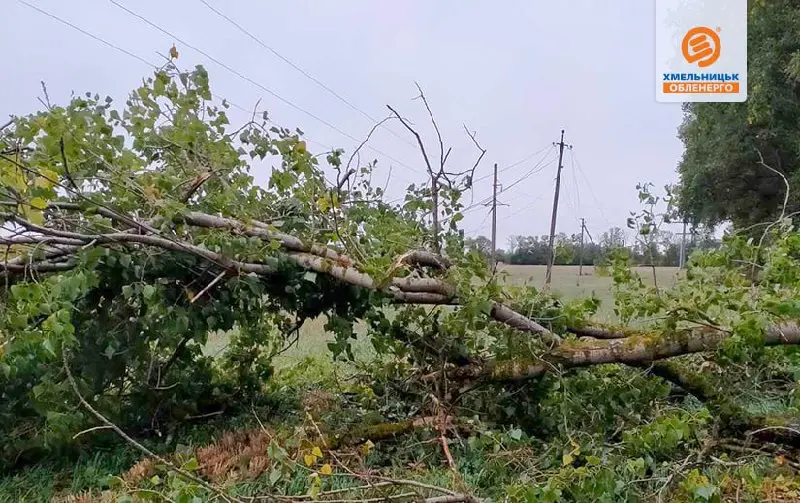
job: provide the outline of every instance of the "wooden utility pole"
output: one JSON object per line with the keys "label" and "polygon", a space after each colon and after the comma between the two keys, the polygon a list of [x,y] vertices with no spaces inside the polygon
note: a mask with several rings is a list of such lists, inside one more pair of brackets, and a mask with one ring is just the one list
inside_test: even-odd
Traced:
{"label": "wooden utility pole", "polygon": [[584,243],[585,219],[586,218],[581,218],[581,235],[580,242],[579,263],[578,286],[580,285],[580,279],[582,275]]}
{"label": "wooden utility pole", "polygon": [[497,262],[496,249],[496,238],[497,216],[497,199],[498,177],[498,172],[497,163],[494,163],[494,170],[493,194],[492,203],[492,224],[491,247],[491,256],[490,263],[493,271],[496,269]]}
{"label": "wooden utility pole", "polygon": [[552,214],[549,241],[549,254],[545,282],[546,289],[550,285],[552,277],[552,268],[555,256],[554,244],[560,187],[560,179],[563,166],[563,154],[565,146],[572,147],[564,144],[564,135],[565,131],[562,128],[560,142],[554,145],[559,145],[559,160],[556,181]]}

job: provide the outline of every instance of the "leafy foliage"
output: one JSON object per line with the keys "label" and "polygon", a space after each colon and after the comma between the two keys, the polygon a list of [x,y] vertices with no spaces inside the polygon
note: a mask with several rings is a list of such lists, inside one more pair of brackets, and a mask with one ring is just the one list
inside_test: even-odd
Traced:
{"label": "leafy foliage", "polygon": [[[800,319],[800,237],[790,216],[767,227],[760,241],[732,232],[717,249],[695,251],[686,274],[673,289],[648,286],[631,267],[631,250],[610,246],[607,261],[615,283],[615,315],[633,328],[590,326],[600,304],[595,297],[566,301],[553,292],[507,285],[478,249],[468,247],[457,225],[469,174],[441,184],[410,186],[402,203],[390,204],[370,181],[375,162],[353,168],[340,150],[313,156],[301,134],[270,125],[266,119],[231,128],[223,105],[214,105],[204,68],[182,73],[171,63],[133,92],[122,111],[91,94],[20,119],[0,137],[5,256],[0,318],[0,444],[6,464],[22,464],[42,452],[107,442],[110,432],[91,430],[97,419],[78,407],[64,365],[77,377],[79,393],[113,422],[138,435],[178,433],[182,420],[252,413],[260,428],[239,453],[236,435],[207,446],[257,479],[233,491],[318,495],[337,488],[332,474],[426,466],[424,477],[450,477],[447,484],[514,501],[637,501],[663,492],[688,501],[717,501],[728,486],[717,465],[704,466],[707,449],[724,449],[723,435],[744,435],[752,425],[792,425],[797,414],[798,349],[765,346],[770,329]],[[175,467],[213,479],[209,465],[175,447],[173,467],[149,467],[154,474],[107,489],[183,501],[210,497],[209,487],[190,483]],[[302,323],[323,316],[332,356],[359,372],[347,379],[321,375],[323,368],[297,366],[275,377],[273,358],[296,341]],[[671,194],[663,200],[646,184],[639,187],[645,209],[631,217],[646,250],[661,223],[674,215]],[[210,333],[229,332],[229,344],[219,358],[203,353]],[[274,165],[267,188],[256,185],[248,170],[261,161]],[[368,359],[357,359],[352,342],[362,334],[373,350]],[[258,404],[279,413],[268,430],[255,411]],[[760,467],[747,480],[772,480],[770,470]],[[649,365],[665,355],[680,357],[659,367]],[[198,226],[199,216],[226,224]],[[345,462],[334,456],[338,448],[349,454]],[[434,230],[432,211],[443,226]]]}
{"label": "leafy foliage", "polygon": [[800,156],[799,128],[800,118],[800,81],[797,63],[800,59],[800,10],[795,2],[783,0],[756,0],[749,3],[748,28],[748,101],[739,104],[716,103],[693,103],[684,105],[685,117],[680,132],[685,148],[684,156],[679,168],[681,183],[679,192],[682,210],[697,223],[717,224],[729,220],[741,227],[775,219],[780,213],[786,192],[782,178],[762,165],[761,161],[785,176],[793,190],[789,194],[788,213],[798,211],[798,160]]}

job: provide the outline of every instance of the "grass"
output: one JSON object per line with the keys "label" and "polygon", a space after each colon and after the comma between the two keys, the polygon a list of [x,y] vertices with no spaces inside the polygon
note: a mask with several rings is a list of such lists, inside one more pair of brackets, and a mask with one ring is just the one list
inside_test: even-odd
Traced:
{"label": "grass", "polygon": [[[554,266],[551,281],[551,290],[561,294],[565,300],[588,297],[593,294],[602,302],[598,315],[598,321],[608,322],[613,321],[613,294],[612,290],[613,282],[611,277],[599,275],[592,266],[584,266],[582,275],[578,276],[579,266]],[[511,284],[520,285],[526,284],[540,288],[544,285],[546,273],[546,266],[504,265],[501,270],[508,273],[507,282]],[[680,269],[673,267],[656,267],[656,277],[659,287],[668,287],[673,286],[680,274]],[[653,286],[653,274],[651,268],[638,268],[637,271],[646,285]]]}
{"label": "grass", "polygon": [[[583,266],[583,276],[578,276],[579,266],[554,266],[552,274],[552,290],[561,294],[565,300],[588,297],[593,294],[601,300],[601,307],[597,317],[599,321],[608,322],[613,321],[613,308],[612,277],[597,275],[592,266]],[[279,357],[276,362],[277,367],[285,367],[294,365],[307,358],[329,357],[326,344],[332,340],[332,335],[324,330],[324,318],[306,321],[302,328],[298,344]],[[500,269],[507,273],[506,280],[510,285],[527,285],[543,288],[547,266],[506,265]],[[680,269],[671,267],[656,268],[656,276],[659,286],[672,286],[678,277]],[[357,354],[364,355],[372,350],[367,340],[360,338],[353,343]],[[653,285],[652,269],[642,268],[638,271],[647,285]],[[212,343],[218,348],[222,347],[227,339],[219,335]],[[357,326],[356,330],[359,335],[365,334],[365,326]]]}
{"label": "grass", "polygon": [[[104,478],[111,474],[119,474],[128,468],[140,456],[126,447],[115,451],[104,451],[84,454],[69,466],[58,464],[43,464],[30,467],[14,475],[0,477],[0,503],[16,501],[49,501],[53,494],[73,493],[90,488],[102,487]],[[592,266],[583,267],[583,275],[578,277],[578,266],[556,266],[553,270],[551,289],[562,295],[564,299],[572,299],[594,295],[601,300],[601,309],[598,315],[599,321],[613,321],[612,278],[596,274]],[[302,327],[298,344],[279,357],[276,362],[276,367],[285,369],[305,367],[299,364],[310,359],[326,368],[330,368],[331,362],[327,346],[333,336],[324,329],[325,319],[319,318],[307,321]],[[543,287],[546,270],[545,266],[527,266],[505,265],[501,270],[508,273],[505,279],[509,284]],[[207,354],[218,354],[224,350],[228,340],[228,333],[218,333],[211,336],[205,349]],[[677,268],[657,268],[656,275],[659,286],[671,286],[679,275]],[[357,357],[367,357],[371,351],[370,343],[362,337],[353,343]],[[647,284],[652,284],[652,270],[640,268],[639,273]],[[361,324],[356,329],[360,336],[367,331]]]}
{"label": "grass", "polygon": [[[613,307],[612,277],[597,274],[593,266],[584,266],[582,276],[578,276],[579,266],[553,266],[551,289],[562,295],[565,300],[588,297],[594,295],[602,302],[597,317],[597,321],[606,322],[614,322]],[[329,355],[327,344],[333,340],[333,335],[324,329],[325,318],[318,318],[306,321],[301,329],[298,343],[276,359],[275,363],[277,368],[291,367],[306,359],[328,359]],[[532,265],[503,265],[501,271],[507,273],[506,282],[515,285],[528,285],[541,288],[545,285],[546,266]],[[660,287],[668,287],[673,285],[679,276],[679,269],[674,267],[657,267],[656,278]],[[210,336],[206,349],[206,354],[219,354],[225,349],[228,339],[228,333],[217,333]],[[354,342],[354,350],[357,355],[366,356],[371,350],[369,343],[362,336]],[[639,268],[638,271],[646,285],[653,285],[652,268]],[[359,323],[355,329],[359,336],[366,334],[366,328]]]}

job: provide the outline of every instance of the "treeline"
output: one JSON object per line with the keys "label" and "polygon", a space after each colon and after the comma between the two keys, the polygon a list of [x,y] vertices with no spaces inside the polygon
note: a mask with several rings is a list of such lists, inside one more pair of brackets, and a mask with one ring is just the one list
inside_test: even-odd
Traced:
{"label": "treeline", "polygon": [[[680,256],[681,234],[662,230],[645,238],[639,236],[630,239],[620,227],[614,227],[600,235],[596,241],[590,239],[585,234],[582,248],[580,234],[558,234],[555,239],[555,265],[599,265],[603,264],[611,251],[620,248],[626,248],[630,253],[635,265],[679,266]],[[496,254],[498,262],[523,265],[546,265],[548,261],[549,245],[549,236],[512,236],[508,240],[506,249],[497,248]],[[720,244],[711,231],[693,230],[686,238],[686,256],[696,249],[716,249]],[[491,251],[491,240],[483,236],[465,239],[467,248],[478,250],[489,258]]]}

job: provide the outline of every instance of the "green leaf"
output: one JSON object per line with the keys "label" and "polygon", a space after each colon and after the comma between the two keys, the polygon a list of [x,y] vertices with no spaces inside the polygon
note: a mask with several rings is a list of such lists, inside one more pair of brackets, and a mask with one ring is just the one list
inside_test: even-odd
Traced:
{"label": "green leaf", "polygon": [[490,301],[486,301],[482,302],[479,306],[480,311],[487,316],[492,314],[491,313],[493,308],[494,303]]}
{"label": "green leaf", "polygon": [[694,488],[694,492],[696,496],[704,500],[709,501],[713,497],[716,492],[716,487],[709,485],[705,485]]}
{"label": "green leaf", "polygon": [[53,356],[56,356],[56,354],[52,339],[46,338],[45,337],[42,344],[43,346],[47,351],[49,353]]}
{"label": "green leaf", "polygon": [[146,285],[145,285],[142,292],[145,299],[148,300],[154,296],[155,292],[155,287],[149,284],[148,284]]}
{"label": "green leaf", "polygon": [[272,468],[269,474],[268,479],[271,486],[273,486],[281,479],[282,475],[281,471],[276,468]]}
{"label": "green leaf", "polygon": [[517,441],[521,439],[523,433],[521,429],[514,429],[510,431],[509,430],[508,435],[509,437]]}
{"label": "green leaf", "polygon": [[317,273],[312,271],[307,271],[303,276],[303,280],[313,283],[315,283],[317,278]]}
{"label": "green leaf", "polygon": [[190,471],[194,471],[198,469],[199,468],[199,464],[196,458],[193,457],[187,461],[182,467],[185,470]]}
{"label": "green leaf", "polygon": [[33,197],[29,202],[30,205],[34,208],[41,210],[45,209],[47,206],[47,201],[40,197]]}

